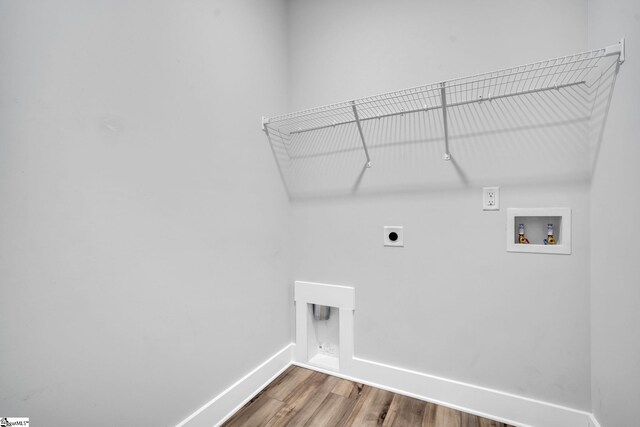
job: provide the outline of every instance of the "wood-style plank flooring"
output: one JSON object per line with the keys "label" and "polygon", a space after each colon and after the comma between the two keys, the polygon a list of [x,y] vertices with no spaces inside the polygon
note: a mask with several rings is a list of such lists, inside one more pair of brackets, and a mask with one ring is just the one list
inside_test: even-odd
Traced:
{"label": "wood-style plank flooring", "polygon": [[512,427],[505,424],[430,403],[299,367],[291,366],[222,425],[228,427],[324,426],[328,427],[381,426],[412,427]]}

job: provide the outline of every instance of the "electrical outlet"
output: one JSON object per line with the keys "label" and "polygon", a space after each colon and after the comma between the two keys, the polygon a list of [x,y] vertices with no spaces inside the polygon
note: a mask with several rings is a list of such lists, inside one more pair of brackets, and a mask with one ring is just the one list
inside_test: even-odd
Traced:
{"label": "electrical outlet", "polygon": [[483,187],[483,210],[499,210],[499,187]]}

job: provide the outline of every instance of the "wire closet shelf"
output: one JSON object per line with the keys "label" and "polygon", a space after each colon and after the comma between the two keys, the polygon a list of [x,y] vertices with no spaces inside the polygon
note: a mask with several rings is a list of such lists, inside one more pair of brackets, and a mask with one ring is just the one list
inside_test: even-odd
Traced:
{"label": "wire closet shelf", "polygon": [[602,59],[614,55],[618,55],[618,65],[624,62],[624,38],[617,44],[585,52],[509,68],[391,92],[275,116],[262,118],[262,127],[272,146],[275,139],[286,148],[304,134],[347,125],[356,125],[361,140],[367,167],[372,165],[366,140],[361,124],[368,121],[390,117],[424,113],[433,110],[441,110],[443,122],[444,140],[444,160],[452,159],[448,146],[447,123],[447,109],[458,107],[473,103],[490,102],[497,99],[513,97],[547,91],[561,91],[566,88],[583,85],[590,86],[596,77],[594,71]]}

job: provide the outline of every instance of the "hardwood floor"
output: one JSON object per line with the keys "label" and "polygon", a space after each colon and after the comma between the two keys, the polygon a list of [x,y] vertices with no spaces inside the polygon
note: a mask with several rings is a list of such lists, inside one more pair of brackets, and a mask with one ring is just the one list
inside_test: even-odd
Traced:
{"label": "hardwood floor", "polygon": [[323,426],[330,427],[381,426],[412,427],[512,427],[505,424],[430,403],[299,367],[291,366],[228,420],[222,426],[229,427]]}

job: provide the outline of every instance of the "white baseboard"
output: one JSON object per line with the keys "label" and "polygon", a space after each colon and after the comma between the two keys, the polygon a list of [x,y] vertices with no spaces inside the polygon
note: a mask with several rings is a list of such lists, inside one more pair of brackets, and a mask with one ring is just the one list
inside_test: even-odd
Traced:
{"label": "white baseboard", "polygon": [[243,406],[261,390],[281,374],[281,373],[292,364],[294,344],[289,344],[210,401],[197,410],[175,427],[210,427],[220,425]]}
{"label": "white baseboard", "polygon": [[521,427],[601,427],[593,415],[587,412],[500,391],[435,376],[354,357],[346,370],[339,372],[331,371],[307,364],[293,361],[295,344],[292,343],[281,350],[216,397],[204,405],[175,427],[205,427],[217,426],[225,421],[292,364],[394,392]]}
{"label": "white baseboard", "polygon": [[[592,417],[590,413],[550,403],[474,385],[422,373],[354,357],[348,373],[341,369],[339,373],[323,369],[303,363],[294,362],[296,365],[326,373],[437,404],[521,427],[587,427]],[[593,427],[600,427],[597,423]]]}
{"label": "white baseboard", "polygon": [[590,417],[588,427],[601,427],[600,423],[598,421],[593,414],[590,414]]}

